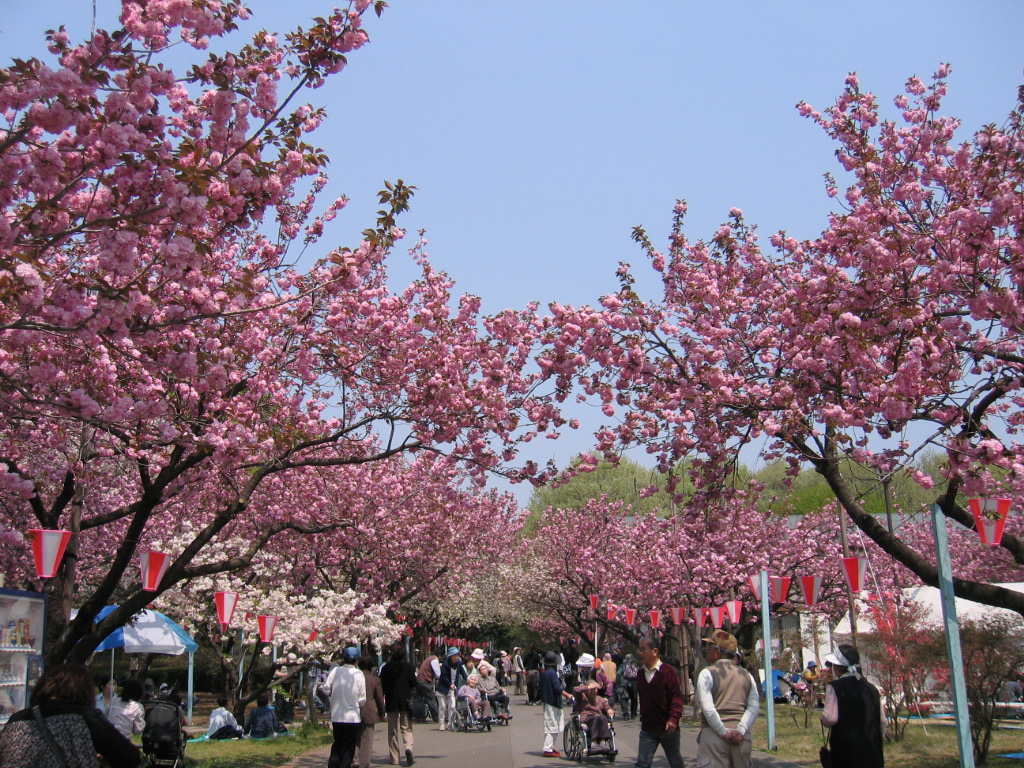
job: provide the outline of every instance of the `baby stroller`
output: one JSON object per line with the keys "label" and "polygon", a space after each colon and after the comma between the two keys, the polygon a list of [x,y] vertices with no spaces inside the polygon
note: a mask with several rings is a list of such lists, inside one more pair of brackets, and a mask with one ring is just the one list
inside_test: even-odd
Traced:
{"label": "baby stroller", "polygon": [[185,762],[184,754],[186,741],[182,726],[182,718],[179,706],[171,701],[156,700],[150,705],[145,714],[145,725],[142,735],[143,753],[147,756],[150,767],[173,768],[184,768]]}

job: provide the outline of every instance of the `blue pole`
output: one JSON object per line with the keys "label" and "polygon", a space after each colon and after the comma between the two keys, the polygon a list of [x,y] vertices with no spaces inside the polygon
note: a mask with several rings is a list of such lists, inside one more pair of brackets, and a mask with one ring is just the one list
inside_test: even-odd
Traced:
{"label": "blue pole", "polygon": [[948,659],[950,666],[955,718],[957,729],[960,764],[961,768],[975,768],[972,743],[970,733],[969,712],[968,708],[959,629],[953,588],[952,573],[945,516],[937,504],[930,504],[936,549],[939,585]]}
{"label": "blue pole", "polygon": [[770,605],[771,597],[768,572],[765,570],[760,573],[762,622],[763,632],[764,652],[763,656],[765,679],[764,687],[766,707],[767,747],[769,751],[775,751],[777,747],[776,742],[774,709],[771,648],[770,611]]}

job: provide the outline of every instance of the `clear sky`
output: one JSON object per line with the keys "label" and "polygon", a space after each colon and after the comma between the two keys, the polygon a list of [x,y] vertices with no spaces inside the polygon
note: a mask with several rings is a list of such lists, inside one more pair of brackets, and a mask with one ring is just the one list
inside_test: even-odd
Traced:
{"label": "clear sky", "polygon": [[[330,193],[353,198],[324,245],[351,244],[372,220],[382,180],[401,178],[419,188],[403,224],[411,231],[426,228],[432,262],[455,277],[458,291],[483,296],[485,311],[539,302],[589,303],[616,288],[615,269],[620,260],[640,265],[644,257],[630,239],[631,227],[643,223],[657,243],[664,243],[675,198],[690,201],[689,237],[709,237],[731,208],[740,207],[765,235],[783,228],[801,238],[821,231],[831,203],[823,192],[822,173],[836,170],[833,145],[793,108],[801,98],[822,109],[841,92],[846,72],[858,71],[862,87],[888,106],[909,75],[928,78],[941,61],[953,64],[945,112],[963,118],[965,132],[1005,118],[1024,79],[1024,3],[1019,0],[892,0],[711,3],[662,0],[611,3],[604,0],[393,0],[381,19],[368,20],[372,43],[351,57],[349,69],[306,98],[328,107],[329,119],[313,139],[332,157]],[[31,3],[0,0],[0,62],[41,52],[43,30],[65,24],[75,40],[88,31],[92,4],[86,0],[53,0]],[[329,11],[334,3],[315,0],[250,0],[254,18],[243,29],[283,32]],[[543,446],[560,463],[589,446],[585,434]],[[100,27],[111,27],[120,6],[112,0],[96,0]],[[412,274],[398,258],[394,267],[397,278]]]}

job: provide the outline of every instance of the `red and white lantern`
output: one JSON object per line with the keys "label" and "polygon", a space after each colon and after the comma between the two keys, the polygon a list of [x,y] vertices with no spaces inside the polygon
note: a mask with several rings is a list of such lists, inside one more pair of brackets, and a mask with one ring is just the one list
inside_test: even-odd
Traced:
{"label": "red and white lantern", "polygon": [[708,615],[708,609],[695,608],[693,610],[694,620],[697,627],[702,629],[705,625],[705,622]]}
{"label": "red and white lantern", "polygon": [[670,610],[673,624],[678,627],[682,625],[685,609],[682,607],[671,607]]}
{"label": "red and white lantern", "polygon": [[742,600],[733,600],[725,602],[730,622],[733,625],[738,625],[740,622],[743,604]]}
{"label": "red and white lantern", "polygon": [[761,586],[760,575],[748,576],[748,581],[755,600],[760,601],[761,599]]}
{"label": "red and white lantern", "polygon": [[770,577],[769,582],[770,586],[771,596],[773,603],[784,603],[787,597],[792,579],[791,577]]}
{"label": "red and white lantern", "polygon": [[1011,500],[1000,498],[969,499],[969,505],[982,543],[991,546],[995,546],[1000,544],[1006,522],[1011,506]]}
{"label": "red and white lantern", "polygon": [[722,628],[727,612],[726,606],[715,606],[710,609],[712,624],[714,628],[718,629]]}
{"label": "red and white lantern", "polygon": [[163,578],[171,562],[170,554],[151,550],[145,550],[140,553],[140,564],[142,579],[142,591],[157,592],[159,584]]}
{"label": "red and white lantern", "polygon": [[615,621],[617,614],[619,608],[612,603],[610,601],[607,606],[607,621]]}
{"label": "red and white lantern", "polygon": [[222,627],[226,628],[231,623],[233,616],[239,597],[239,593],[231,591],[220,591],[215,593],[214,597],[218,616],[218,620]]}
{"label": "red and white lantern", "polygon": [[591,608],[592,611],[596,613],[598,604],[599,596],[595,594],[591,594],[589,597]]}
{"label": "red and white lantern", "polygon": [[30,529],[28,533],[32,538],[32,550],[38,579],[52,578],[56,573],[65,552],[72,533],[65,530]]}
{"label": "red and white lantern", "polygon": [[656,629],[660,628],[662,610],[652,610],[649,612],[651,625],[652,629]]}
{"label": "red and white lantern", "polygon": [[857,557],[842,557],[845,578],[849,587],[852,592],[860,592],[864,587],[868,563],[867,558]]}
{"label": "red and white lantern", "polygon": [[626,622],[629,626],[633,626],[635,624],[636,614],[636,610],[632,608],[625,608],[626,618]]}
{"label": "red and white lantern", "polygon": [[317,629],[313,629],[310,634],[307,642],[312,643],[317,639],[319,632]]}
{"label": "red and white lantern", "polygon": [[812,606],[818,603],[822,584],[823,578],[819,576],[800,576],[799,581],[804,600],[807,606]]}
{"label": "red and white lantern", "polygon": [[257,617],[261,642],[266,643],[271,643],[273,639],[279,617],[267,615],[261,615]]}

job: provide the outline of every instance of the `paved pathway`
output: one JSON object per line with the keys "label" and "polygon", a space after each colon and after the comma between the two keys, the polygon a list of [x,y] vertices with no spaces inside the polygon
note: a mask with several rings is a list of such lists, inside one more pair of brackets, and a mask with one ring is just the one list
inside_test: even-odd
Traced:
{"label": "paved pathway", "polygon": [[[424,768],[548,768],[576,764],[564,758],[556,759],[542,757],[542,707],[525,706],[521,697],[514,697],[512,708],[514,718],[508,727],[495,726],[491,732],[456,733],[438,731],[436,724],[414,724],[415,765]],[[617,721],[615,725],[619,752],[615,765],[621,768],[628,768],[635,764],[638,740],[639,725],[637,721]],[[326,768],[329,748],[324,748],[294,759],[286,768]],[[386,723],[376,725],[373,766],[390,766],[386,740]],[[696,728],[683,728],[682,750],[688,768],[693,767],[697,749]],[[761,752],[754,752],[754,768],[800,768],[796,765]],[[667,768],[668,764],[659,748],[652,768]],[[599,767],[612,765],[605,760],[596,757],[584,761],[584,765]],[[560,737],[557,749],[562,750]]]}

